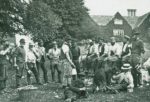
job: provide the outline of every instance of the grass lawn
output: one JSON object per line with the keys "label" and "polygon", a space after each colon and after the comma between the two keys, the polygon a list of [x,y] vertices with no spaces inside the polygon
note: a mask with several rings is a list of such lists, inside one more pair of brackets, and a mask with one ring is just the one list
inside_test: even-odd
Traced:
{"label": "grass lawn", "polygon": [[[77,102],[150,102],[150,86],[147,86],[141,89],[137,88],[135,88],[133,93],[128,93],[122,92],[118,94],[108,94],[102,93],[90,94],[89,92],[89,97],[85,99],[77,100]],[[57,88],[61,85],[53,83],[49,83],[48,85],[38,86],[38,90],[33,91],[26,93],[27,95],[27,97],[21,97],[25,99],[24,100],[23,102],[64,102],[63,98],[63,90],[61,88]],[[23,101],[19,100],[19,96],[18,91],[14,88],[15,84],[15,72],[14,70],[10,70],[8,71],[9,79],[7,82],[8,86],[7,85],[6,93],[2,94],[0,94],[0,102],[21,102]],[[49,68],[48,70],[49,80],[51,80],[51,76]],[[26,78],[25,77],[22,81],[22,82],[25,86],[26,82]],[[53,96],[57,95],[54,93],[57,93],[60,97],[61,98],[56,98]],[[33,82],[35,81],[33,77]],[[47,63],[47,67],[48,69],[48,65]]]}
{"label": "grass lawn", "polygon": [[[61,88],[57,88],[61,85],[53,83],[49,83],[48,85],[37,86],[38,88],[38,90],[33,91],[26,93],[27,95],[27,97],[22,97],[24,101],[19,100],[19,95],[17,89],[14,88],[15,84],[15,73],[14,69],[9,69],[8,72],[8,78],[6,91],[4,94],[0,94],[0,102],[64,102],[63,98],[63,91]],[[138,88],[134,89],[134,92],[132,93],[128,93],[122,92],[118,94],[108,94],[102,93],[90,94],[89,92],[89,97],[85,99],[81,99],[76,101],[79,102],[150,102],[150,86],[146,86],[146,87],[140,89]],[[48,70],[49,81],[51,81],[51,75],[48,61],[47,60],[46,66]],[[145,56],[148,58],[150,55],[150,54],[149,50],[146,50],[146,52]],[[22,79],[22,83],[25,85],[26,85],[26,77]],[[56,92],[60,97],[61,98],[55,98]],[[148,49],[148,44],[146,44],[146,49]],[[33,78],[33,84],[35,81],[33,76]],[[41,77],[42,79],[42,75],[41,73]]]}

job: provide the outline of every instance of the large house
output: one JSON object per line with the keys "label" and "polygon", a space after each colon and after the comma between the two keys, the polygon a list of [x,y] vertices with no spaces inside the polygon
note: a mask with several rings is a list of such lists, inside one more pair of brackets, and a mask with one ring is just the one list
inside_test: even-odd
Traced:
{"label": "large house", "polygon": [[139,17],[134,28],[134,29],[139,31],[141,34],[140,33],[140,38],[141,38],[146,41],[149,41],[150,39],[150,12],[143,15],[144,16]]}
{"label": "large house", "polygon": [[99,35],[105,35],[103,36],[107,39],[112,36],[115,36],[119,38],[124,36],[125,35],[131,36],[132,31],[135,27],[136,23],[138,19],[138,17],[136,15],[136,10],[134,9],[128,9],[128,16],[123,16],[118,12],[113,16],[104,16],[96,15],[92,16],[92,17],[97,24],[98,24],[100,28],[98,28],[102,31],[99,33],[103,33]]}

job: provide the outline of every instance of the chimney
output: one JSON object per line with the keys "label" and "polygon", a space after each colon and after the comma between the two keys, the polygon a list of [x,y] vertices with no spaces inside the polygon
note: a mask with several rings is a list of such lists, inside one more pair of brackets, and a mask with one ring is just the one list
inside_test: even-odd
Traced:
{"label": "chimney", "polygon": [[129,18],[130,17],[132,17],[136,16],[136,9],[127,9],[128,13]]}

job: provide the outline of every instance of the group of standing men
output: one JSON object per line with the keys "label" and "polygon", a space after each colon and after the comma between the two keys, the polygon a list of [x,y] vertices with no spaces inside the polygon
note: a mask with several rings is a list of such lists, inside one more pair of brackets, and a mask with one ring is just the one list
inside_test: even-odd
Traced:
{"label": "group of standing men", "polygon": [[[76,41],[71,41],[71,39],[69,38],[65,38],[60,48],[58,46],[57,42],[53,40],[53,47],[49,49],[48,53],[47,54],[43,45],[43,41],[41,39],[37,42],[33,43],[33,42],[29,43],[29,49],[27,52],[24,48],[25,43],[26,43],[24,39],[20,39],[20,46],[16,47],[13,47],[8,44],[7,41],[2,42],[0,49],[0,61],[1,59],[0,66],[1,64],[0,73],[0,89],[4,89],[6,87],[7,73],[7,61],[8,55],[12,50],[13,52],[13,64],[16,69],[16,87],[20,87],[20,81],[23,75],[24,69],[26,69],[27,75],[27,82],[30,86],[31,82],[31,73],[33,73],[35,77],[37,84],[41,85],[42,84],[40,78],[40,68],[43,71],[44,83],[45,84],[49,83],[48,78],[47,67],[46,69],[45,64],[46,58],[48,58],[50,62],[51,73],[53,82],[56,82],[55,77],[55,71],[59,72],[58,73],[58,83],[62,83],[63,86],[70,86],[72,82],[72,78],[77,80],[76,74],[78,75],[80,72],[80,66],[79,61],[80,53],[80,49]],[[99,68],[99,67],[103,67],[106,69],[104,71],[106,75],[106,83],[109,84],[111,83],[111,79],[113,76],[114,72],[116,73],[123,65],[127,63],[131,65],[132,67],[131,72],[133,77],[134,85],[135,87],[139,85],[143,86],[142,85],[141,78],[141,73],[138,71],[137,66],[143,63],[142,62],[141,58],[143,53],[144,55],[144,47],[143,43],[138,37],[139,33],[138,32],[134,32],[132,38],[131,38],[127,36],[124,37],[123,47],[119,47],[114,37],[111,38],[111,42],[109,44],[104,43],[103,39],[99,39],[94,41],[90,41],[88,52],[86,60],[86,68],[87,72],[92,72],[92,70],[95,74]],[[99,66],[100,62],[107,62],[107,64],[103,64],[103,63]],[[98,77],[97,81],[98,80],[104,79]],[[78,72],[73,72],[73,70],[75,71],[76,70]],[[102,74],[102,69],[101,72]]]}
{"label": "group of standing men", "polygon": [[[55,77],[55,71],[59,72],[58,73],[58,83],[62,83],[63,86],[67,86],[67,85],[71,84],[72,78],[72,69],[76,69],[76,66],[79,66],[78,59],[80,55],[80,49],[76,46],[76,42],[72,43],[70,38],[65,38],[61,47],[62,48],[58,48],[58,45],[56,41],[52,41],[53,47],[49,49],[48,53],[47,54],[43,45],[43,41],[42,40],[38,40],[40,41],[34,43],[32,42],[29,43],[28,50],[26,51],[24,46],[26,45],[25,39],[20,39],[20,44],[17,48],[17,46],[11,46],[6,42],[8,41],[3,41],[1,45],[0,54],[0,61],[1,59],[0,66],[1,64],[0,73],[0,88],[3,89],[6,87],[7,74],[7,70],[9,55],[11,53],[13,60],[13,65],[16,71],[16,86],[17,88],[21,86],[21,78],[22,80],[24,70],[26,70],[27,74],[27,81],[28,85],[32,84],[31,81],[31,77],[32,73],[34,74],[36,81],[36,82],[38,85],[42,85],[42,83],[40,79],[40,69],[43,72],[44,84],[48,84],[49,83],[48,76],[48,71],[46,67],[45,66],[46,59],[47,57],[50,61],[50,64],[52,79],[53,82],[56,82]],[[79,67],[77,68],[78,70],[77,71],[79,74]],[[76,78],[76,77],[77,76],[73,77]],[[72,48],[73,50],[70,49]],[[62,77],[63,75],[63,79]]]}

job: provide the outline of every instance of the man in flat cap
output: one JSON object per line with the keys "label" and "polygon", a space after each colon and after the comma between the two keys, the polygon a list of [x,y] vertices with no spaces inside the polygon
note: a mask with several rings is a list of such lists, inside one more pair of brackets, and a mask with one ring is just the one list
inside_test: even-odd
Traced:
{"label": "man in flat cap", "polygon": [[21,39],[20,42],[20,46],[16,48],[15,52],[14,53],[14,66],[16,69],[16,87],[20,87],[20,81],[22,77],[24,69],[26,68],[26,69],[29,73],[30,71],[27,66],[26,63],[26,52],[24,48],[25,43],[25,39]]}
{"label": "man in flat cap", "polygon": [[[27,53],[27,64],[29,69],[31,70],[35,77],[37,84],[39,85],[42,83],[40,83],[38,71],[36,65],[36,60],[38,57],[37,53],[34,51],[34,44],[35,43],[31,42],[29,44],[29,49]],[[31,73],[27,73],[27,79],[28,85],[32,84],[31,81],[30,77],[31,79]]]}
{"label": "man in flat cap", "polygon": [[131,57],[130,61],[132,62],[130,62],[132,66],[133,67],[131,71],[133,76],[135,88],[136,87],[137,87],[139,84],[141,88],[142,86],[142,81],[140,80],[141,78],[141,74],[137,69],[137,65],[141,64],[142,62],[142,54],[144,54],[145,50],[144,49],[144,45],[143,41],[141,41],[138,37],[138,36],[140,33],[136,31],[137,32],[133,32],[133,34],[131,42],[132,46],[131,51]]}

